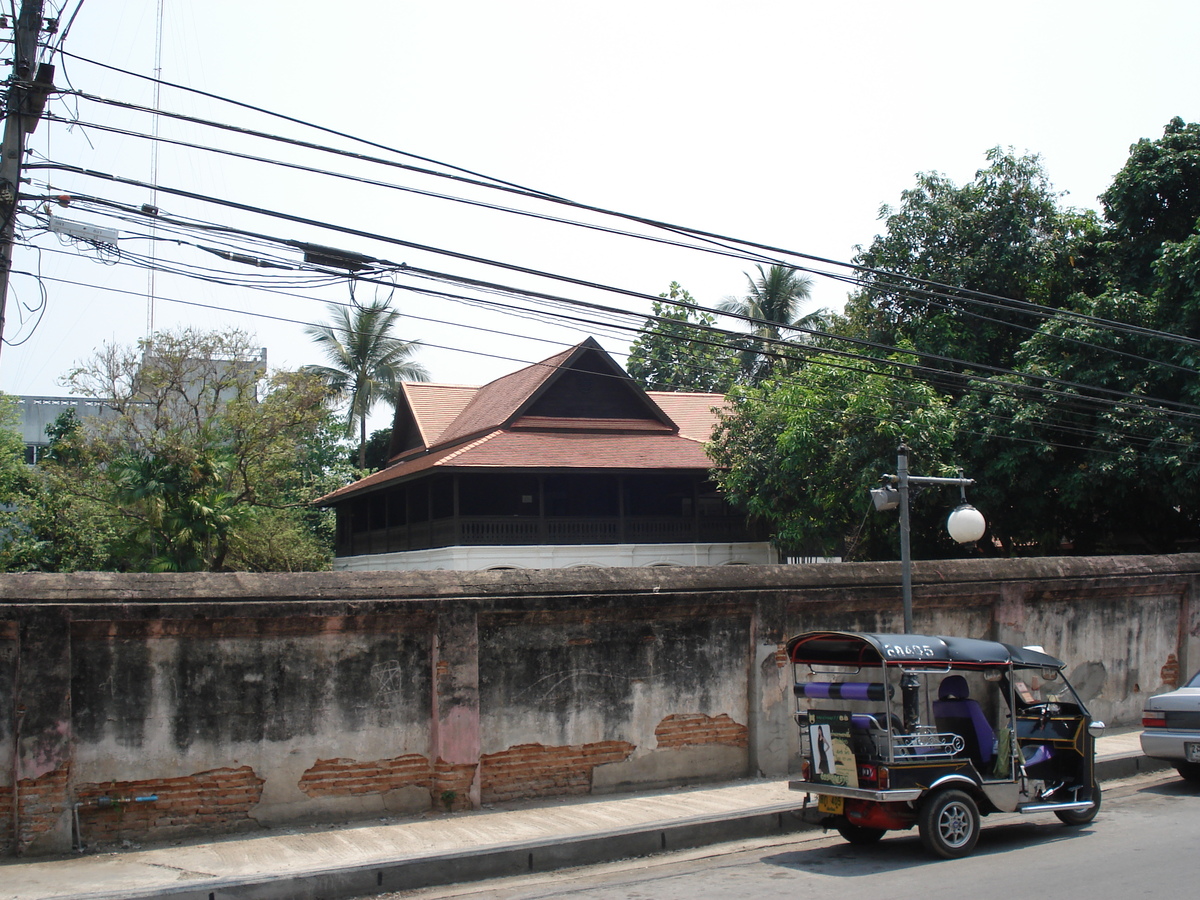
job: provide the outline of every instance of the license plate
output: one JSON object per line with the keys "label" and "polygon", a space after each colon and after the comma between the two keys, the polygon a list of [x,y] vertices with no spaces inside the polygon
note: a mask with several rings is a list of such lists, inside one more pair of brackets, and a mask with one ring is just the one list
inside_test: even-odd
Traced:
{"label": "license plate", "polygon": [[843,814],[844,808],[844,798],[839,796],[819,795],[818,800],[818,811],[824,813],[835,815],[839,815]]}
{"label": "license plate", "polygon": [[1185,742],[1184,746],[1186,761],[1200,763],[1200,742]]}

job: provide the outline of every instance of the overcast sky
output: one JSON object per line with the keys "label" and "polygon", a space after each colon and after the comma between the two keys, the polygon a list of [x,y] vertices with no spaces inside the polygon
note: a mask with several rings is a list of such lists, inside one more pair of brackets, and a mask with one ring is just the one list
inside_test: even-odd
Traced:
{"label": "overcast sky", "polygon": [[[601,4],[489,0],[318,3],[307,0],[163,0],[161,78],[348,133],[396,149],[576,201],[844,262],[879,232],[879,206],[897,202],[917,172],[938,170],[959,183],[970,180],[993,145],[1038,153],[1067,206],[1093,207],[1139,137],[1157,138],[1171,117],[1200,118],[1200,4],[1183,0],[982,3],[614,0]],[[742,292],[751,262],[581,229],[176,146],[160,145],[156,180],[162,186],[297,217],[288,221],[55,169],[29,169],[27,194],[98,197],[285,239],[310,241],[397,262],[646,313],[646,300],[465,261],[461,254],[655,296],[677,280],[705,305]],[[0,367],[0,390],[13,394],[62,394],[61,377],[105,342],[134,343],[148,328],[147,270],[44,231],[25,215],[12,280]],[[397,291],[377,289],[402,310],[401,335],[427,344],[418,356],[436,381],[479,384],[594,334],[623,362],[636,317],[612,318],[610,327],[553,317],[565,311],[527,304],[521,314],[411,292],[412,279],[400,278]],[[163,265],[213,266],[291,291],[283,295],[160,274],[154,278],[153,326],[239,327],[254,333],[275,367],[319,362],[302,325],[325,319],[323,300],[349,301],[344,280],[316,288],[286,273],[225,263],[195,246],[219,243],[200,234],[162,231],[154,253]],[[55,84],[102,98],[152,106],[151,83],[89,64],[87,59],[150,76],[155,73],[156,0],[85,0],[63,42]],[[62,98],[47,109],[80,124],[43,121],[29,141],[31,163],[51,161],[152,184],[151,117],[82,98]],[[159,120],[160,136],[571,218],[581,214],[455,183],[171,120]],[[393,159],[399,156],[165,87],[160,108]],[[52,211],[63,218],[118,229],[121,254],[149,254],[146,223],[110,219],[85,202]],[[840,307],[846,285],[818,277],[812,307]],[[367,234],[447,250],[458,257],[390,243]],[[361,234],[320,229],[297,219],[326,222]],[[64,25],[80,0],[65,0]],[[375,289],[360,284],[357,299],[370,299]],[[424,281],[445,293],[471,293]]]}

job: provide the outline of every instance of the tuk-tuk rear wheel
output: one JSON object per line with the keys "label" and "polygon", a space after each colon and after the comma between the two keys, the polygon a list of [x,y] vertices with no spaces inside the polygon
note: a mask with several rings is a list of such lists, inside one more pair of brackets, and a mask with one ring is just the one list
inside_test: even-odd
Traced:
{"label": "tuk-tuk rear wheel", "polygon": [[967,793],[947,788],[928,798],[919,813],[918,824],[921,842],[926,849],[934,854],[947,859],[964,857],[972,852],[978,840],[980,829],[980,817],[976,803]]}
{"label": "tuk-tuk rear wheel", "polygon": [[847,821],[842,821],[835,826],[840,835],[851,844],[860,845],[869,845],[877,842],[886,834],[886,829],[876,828],[854,824]]}

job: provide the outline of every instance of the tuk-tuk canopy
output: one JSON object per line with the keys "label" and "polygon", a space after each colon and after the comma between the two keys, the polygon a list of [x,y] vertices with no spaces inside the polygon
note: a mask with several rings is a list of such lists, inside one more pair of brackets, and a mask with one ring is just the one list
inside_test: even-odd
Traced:
{"label": "tuk-tuk canopy", "polygon": [[915,665],[944,663],[974,668],[1012,665],[1023,668],[1045,668],[1064,669],[1065,663],[1043,652],[1000,642],[956,637],[909,634],[883,634],[819,631],[802,633],[790,639],[786,645],[789,658],[793,663],[869,667],[891,664]]}

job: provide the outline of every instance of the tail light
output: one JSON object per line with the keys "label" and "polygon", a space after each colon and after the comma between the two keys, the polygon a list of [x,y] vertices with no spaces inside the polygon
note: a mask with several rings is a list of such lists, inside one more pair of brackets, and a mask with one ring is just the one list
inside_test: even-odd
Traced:
{"label": "tail light", "polygon": [[1166,713],[1162,710],[1158,710],[1144,709],[1142,716],[1142,726],[1145,728],[1166,728]]}
{"label": "tail light", "polygon": [[879,766],[877,769],[877,786],[879,790],[885,790],[889,789],[890,783],[890,776],[889,769],[885,766]]}
{"label": "tail light", "polygon": [[807,760],[803,760],[801,767],[801,780],[806,782],[810,780],[811,770],[811,763]]}

